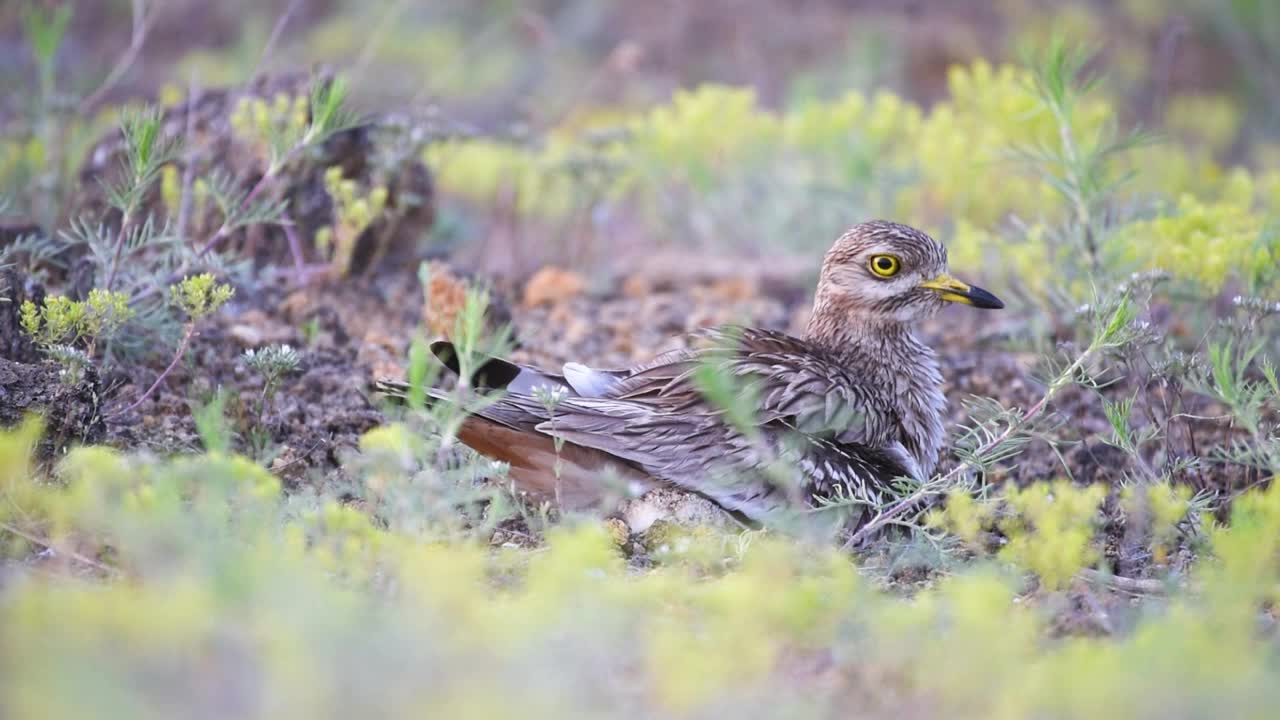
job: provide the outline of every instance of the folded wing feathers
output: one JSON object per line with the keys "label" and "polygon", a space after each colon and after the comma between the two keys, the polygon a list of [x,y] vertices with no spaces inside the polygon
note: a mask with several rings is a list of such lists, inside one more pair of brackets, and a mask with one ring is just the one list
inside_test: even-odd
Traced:
{"label": "folded wing feathers", "polygon": [[[766,461],[760,449],[719,418],[723,410],[706,402],[693,381],[693,372],[706,360],[756,389],[760,405],[755,419],[772,445],[780,446],[779,438],[799,431],[807,438],[798,454],[789,453],[805,472],[808,486],[815,491],[840,485],[865,485],[870,480],[903,473],[895,458],[875,450],[880,423],[868,423],[867,402],[849,371],[790,338],[762,331],[750,331],[735,337],[728,353],[724,341],[709,350],[684,350],[671,353],[618,381],[608,398],[570,398],[558,409],[555,420],[538,425],[540,431],[557,434],[569,441],[610,452],[678,485],[705,474],[712,465],[725,465],[751,475]],[[713,339],[724,340],[732,336],[710,334]]]}
{"label": "folded wing feathers", "polygon": [[[872,402],[849,369],[794,338],[764,330],[720,328],[699,333],[712,347],[671,351],[629,371],[596,370],[576,363],[565,364],[563,378],[525,367],[508,389],[514,391],[477,411],[481,416],[509,426],[559,436],[569,442],[607,452],[673,484],[687,486],[733,508],[750,512],[782,502],[771,483],[760,479],[768,455],[788,457],[803,473],[804,492],[814,495],[828,494],[839,485],[866,493],[868,486],[904,473],[893,453],[877,449],[888,442],[880,432],[886,423],[871,421]],[[755,419],[770,447],[761,447],[722,420],[723,409],[708,403],[694,381],[694,372],[708,362],[750,386],[760,404]],[[526,380],[560,385],[572,391],[551,410],[528,393]],[[378,390],[403,396],[408,387],[402,383],[379,382]],[[705,485],[707,475],[723,475],[725,485],[712,492]],[[798,431],[802,443],[794,450],[783,448]],[[433,392],[433,398],[451,399]]]}
{"label": "folded wing feathers", "polygon": [[625,372],[597,370],[575,362],[568,362],[563,367],[564,378],[575,393],[584,397],[603,397],[609,394],[612,390],[625,376]]}

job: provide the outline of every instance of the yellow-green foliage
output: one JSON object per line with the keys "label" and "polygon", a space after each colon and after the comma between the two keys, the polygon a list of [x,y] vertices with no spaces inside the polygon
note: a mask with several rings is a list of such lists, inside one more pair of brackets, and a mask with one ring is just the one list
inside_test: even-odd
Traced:
{"label": "yellow-green foliage", "polygon": [[[948,243],[954,265],[1001,276],[1042,295],[1062,279],[1048,277],[1045,267],[1080,266],[1078,245],[1057,241],[1050,228],[1076,213],[1037,167],[1017,152],[1059,148],[1065,133],[1037,92],[1029,70],[979,61],[949,71],[947,97],[927,110],[885,91],[869,96],[857,92],[774,111],[760,107],[752,90],[714,85],[676,93],[668,104],[629,114],[615,109],[579,112],[537,145],[514,145],[487,139],[446,141],[429,147],[425,158],[439,173],[440,187],[482,203],[500,203],[544,219],[561,218],[588,203],[629,198],[658,211],[647,216],[661,223],[676,217],[708,218],[727,213],[730,232],[743,227],[793,236],[822,232],[811,241],[822,246],[832,228],[816,205],[824,200],[845,223],[858,219],[851,213],[891,216],[935,231]],[[1274,172],[1255,176],[1242,168],[1224,169],[1211,158],[1232,142],[1240,126],[1240,110],[1218,96],[1197,96],[1172,100],[1168,120],[1173,137],[1193,140],[1140,145],[1117,154],[1098,168],[1100,184],[1133,176],[1117,188],[1114,201],[1156,209],[1103,240],[1109,269],[1120,275],[1157,266],[1216,291],[1231,276],[1231,265],[1247,276],[1275,266],[1274,248],[1259,248],[1261,230],[1274,214],[1280,181]],[[1090,94],[1071,104],[1068,133],[1076,152],[1085,157],[1105,143],[1118,124],[1116,106],[1103,94]],[[591,157],[609,168],[604,182],[565,170]],[[1082,278],[1067,289],[1087,294],[1089,283]],[[615,129],[615,139],[601,140],[603,126]],[[1010,232],[1009,219],[1018,219],[1025,231]],[[751,188],[771,187],[766,201]],[[782,223],[752,222],[780,215]],[[721,208],[726,193],[739,199]],[[787,238],[755,238],[770,244]]]}
{"label": "yellow-green foliage", "polygon": [[1188,194],[1181,196],[1169,213],[1149,220],[1136,221],[1122,228],[1112,246],[1117,260],[1145,268],[1171,268],[1180,270],[1182,275],[1214,288],[1220,287],[1234,274],[1275,267],[1280,260],[1280,245],[1263,243],[1264,217],[1253,210],[1253,182],[1242,172],[1234,175],[1225,198],[1217,202],[1206,202]]}
{"label": "yellow-green foliage", "polygon": [[253,96],[244,96],[239,99],[230,117],[230,124],[237,138],[244,142],[266,162],[270,168],[275,168],[283,158],[282,153],[295,146],[306,133],[310,124],[309,101],[307,96],[278,93],[269,99]]}
{"label": "yellow-green foliage", "polygon": [[1005,493],[1005,500],[1013,512],[999,523],[1009,542],[999,551],[1000,558],[1035,573],[1044,585],[1055,589],[1063,587],[1083,568],[1096,560],[1097,554],[1093,541],[1099,506],[1105,497],[1105,488],[1097,485],[1079,489],[1065,480],[1049,484],[1037,484],[1024,489],[1015,489]]}
{"label": "yellow-green foliage", "polygon": [[1220,95],[1182,95],[1172,98],[1166,111],[1165,123],[1168,130],[1191,141],[1201,143],[1216,152],[1225,151],[1237,138],[1242,118],[1238,109],[1228,97]]}
{"label": "yellow-green foliage", "polygon": [[70,345],[86,337],[91,342],[111,337],[134,315],[133,311],[128,305],[128,293],[108,291],[94,287],[84,301],[73,301],[63,296],[53,296],[46,298],[40,307],[30,300],[23,301],[20,311],[20,319],[24,331],[41,345]]}
{"label": "yellow-green foliage", "polygon": [[445,141],[427,147],[424,159],[435,170],[440,185],[477,202],[492,204],[541,218],[564,218],[591,200],[567,170],[575,155],[583,151],[576,139],[553,135],[537,148],[524,148],[488,139]]}
{"label": "yellow-green foliage", "polygon": [[[1038,483],[1025,488],[1010,488],[984,501],[961,491],[949,493],[944,509],[931,513],[928,524],[949,532],[980,552],[984,549],[984,532],[997,527],[1006,538],[997,555],[998,559],[1038,576],[1042,586],[1060,590],[1082,569],[1094,563],[1099,557],[1095,538],[1096,524],[1100,518],[1099,507],[1106,496],[1106,488],[1096,485],[1080,489],[1065,480],[1051,483]],[[1184,488],[1175,489],[1163,483],[1137,489],[1128,489],[1125,495],[1127,506],[1136,513],[1146,514],[1153,547],[1162,561],[1166,552],[1177,540],[1176,524],[1187,512],[1189,497]]]}
{"label": "yellow-green foliage", "polygon": [[176,165],[171,163],[165,165],[161,171],[161,179],[160,184],[162,201],[166,212],[172,219],[179,216],[182,197],[182,185],[181,176]]}
{"label": "yellow-green foliage", "polygon": [[941,528],[975,548],[980,548],[983,534],[987,529],[994,515],[995,509],[994,503],[982,503],[971,494],[962,490],[953,490],[947,494],[944,509],[931,512],[928,519],[930,525]]}
{"label": "yellow-green foliage", "polygon": [[1170,551],[1174,548],[1178,534],[1178,524],[1187,513],[1191,498],[1191,489],[1185,486],[1174,487],[1164,483],[1148,485],[1138,485],[1127,487],[1122,494],[1122,500],[1131,517],[1130,522],[1136,525],[1145,520],[1149,525],[1150,547],[1154,561],[1161,564],[1166,563]]}
{"label": "yellow-green foliage", "polygon": [[0,189],[20,188],[25,183],[30,182],[32,178],[44,170],[47,164],[45,144],[38,138],[33,137],[23,140],[5,138],[0,140]]}
{"label": "yellow-green foliage", "polygon": [[320,228],[315,237],[315,243],[323,254],[329,258],[333,271],[337,277],[344,277],[349,271],[357,240],[362,232],[384,213],[389,192],[385,186],[376,186],[361,194],[356,182],[343,177],[341,167],[336,166],[328,169],[324,176],[325,188],[334,205],[334,219],[332,227]]}
{"label": "yellow-green foliage", "polygon": [[[0,433],[0,522],[6,525],[28,516],[26,508],[33,508],[41,502],[44,496],[40,487],[31,481],[30,460],[35,446],[42,434],[43,425],[38,418],[30,417],[16,428]],[[26,539],[10,534],[0,539],[0,557],[25,551],[27,547]]]}
{"label": "yellow-green foliage", "polygon": [[630,125],[633,147],[640,163],[656,165],[669,175],[667,182],[686,183],[696,190],[707,190],[728,172],[744,171],[771,156],[782,136],[778,117],[759,109],[753,90],[711,85],[692,91],[678,90],[669,105],[655,107]]}
{"label": "yellow-green foliage", "polygon": [[[1011,212],[1030,219],[1059,212],[1063,204],[1049,185],[1036,177],[1031,169],[1010,157],[1011,150],[1053,142],[1059,131],[1052,115],[1043,109],[1032,87],[1030,73],[1010,66],[993,67],[980,60],[968,68],[954,67],[948,75],[949,100],[939,103],[927,116],[915,143],[918,154],[913,158],[925,180],[918,188],[906,190],[899,206],[906,212],[932,218],[935,223],[955,216],[990,229]],[[1071,125],[1077,136],[1088,138],[1095,136],[1112,109],[1100,100],[1078,104]]]}
{"label": "yellow-green foliage", "polygon": [[204,273],[186,277],[181,281],[169,287],[171,304],[182,310],[194,321],[213,313],[234,296],[234,288],[227,284],[217,282],[215,276],[209,273]]}
{"label": "yellow-green foliage", "polygon": [[[492,549],[463,535],[440,535],[431,524],[389,526],[326,495],[283,496],[275,478],[243,458],[218,454],[161,461],[91,447],[72,452],[51,482],[32,479],[26,460],[39,430],[32,424],[0,434],[0,523],[41,541],[33,547],[6,534],[9,561],[0,590],[0,711],[7,717],[325,716],[574,717],[843,717],[855,706],[863,716],[897,716],[904,705],[931,716],[1001,718],[1191,715],[1266,717],[1280,698],[1273,644],[1257,626],[1260,611],[1280,598],[1280,485],[1239,498],[1230,523],[1211,532],[1211,551],[1185,588],[1117,637],[1046,641],[1047,617],[1017,595],[1019,583],[985,566],[959,572],[908,598],[875,589],[847,555],[755,532],[725,549],[720,566],[670,564],[644,571],[629,569],[605,529],[595,523],[560,527],[536,550]],[[1008,493],[1006,527],[1019,545],[1000,559],[1059,583],[1085,563],[1098,491],[1057,484]],[[367,435],[361,447],[374,466],[407,468],[417,440],[402,427]],[[1183,501],[1152,491],[1152,512],[1169,523]],[[31,550],[46,550],[43,569],[12,564]],[[102,578],[74,557],[118,568],[119,576]]]}

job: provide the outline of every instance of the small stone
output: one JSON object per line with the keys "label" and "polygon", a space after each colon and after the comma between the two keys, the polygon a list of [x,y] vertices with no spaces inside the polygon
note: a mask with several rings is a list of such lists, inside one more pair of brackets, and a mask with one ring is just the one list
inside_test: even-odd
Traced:
{"label": "small stone", "polygon": [[279,475],[284,470],[296,463],[296,455],[294,450],[290,445],[285,445],[281,447],[279,455],[273,461],[270,468],[271,473]]}
{"label": "small stone", "polygon": [[405,370],[402,360],[404,356],[404,341],[386,333],[376,330],[369,330],[363,337],[357,354],[356,361],[369,367],[374,378],[389,377],[403,377]]}
{"label": "small stone", "polygon": [[232,326],[228,330],[228,334],[242,346],[248,348],[256,348],[262,345],[263,340],[262,333],[256,328],[247,324],[237,324]]}
{"label": "small stone", "polygon": [[316,303],[308,289],[302,289],[289,294],[280,304],[278,309],[281,315],[290,322],[299,322],[305,319],[306,311]]}
{"label": "small stone", "polygon": [[560,268],[547,266],[536,272],[526,285],[523,297],[523,304],[527,308],[551,304],[562,303],[581,294],[586,289],[586,281],[580,274]]}
{"label": "small stone", "polygon": [[646,531],[655,523],[662,521],[682,526],[708,525],[713,526],[723,526],[728,524],[728,516],[724,511],[705,497],[671,488],[658,488],[647,493],[639,498],[623,503],[622,515],[631,531],[638,534]]}
{"label": "small stone", "polygon": [[653,290],[653,286],[649,279],[639,274],[627,277],[622,283],[621,290],[623,296],[633,298],[640,298],[649,295]]}

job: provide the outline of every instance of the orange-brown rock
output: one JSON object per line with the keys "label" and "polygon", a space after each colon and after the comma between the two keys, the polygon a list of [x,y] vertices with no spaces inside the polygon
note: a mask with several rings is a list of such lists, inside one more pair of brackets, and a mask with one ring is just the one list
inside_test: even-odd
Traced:
{"label": "orange-brown rock", "polygon": [[586,289],[586,280],[578,273],[560,268],[548,266],[541,269],[532,276],[526,285],[523,297],[523,303],[526,308],[560,303],[579,295]]}

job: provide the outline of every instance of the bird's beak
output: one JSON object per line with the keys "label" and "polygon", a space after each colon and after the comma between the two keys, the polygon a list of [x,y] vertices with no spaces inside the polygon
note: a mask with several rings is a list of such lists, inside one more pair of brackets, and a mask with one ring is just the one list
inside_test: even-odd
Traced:
{"label": "bird's beak", "polygon": [[984,309],[999,309],[1004,307],[1004,303],[991,293],[981,288],[969,285],[944,273],[933,279],[922,283],[918,286],[937,291],[942,300],[961,303]]}

